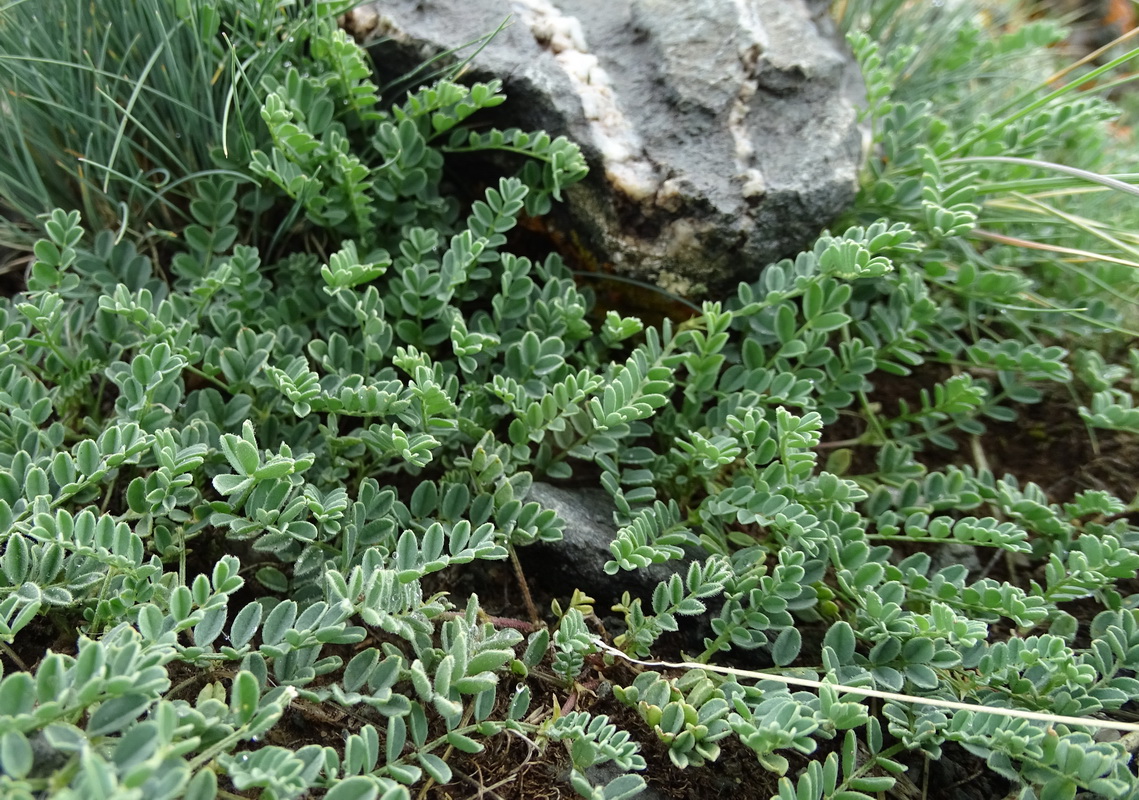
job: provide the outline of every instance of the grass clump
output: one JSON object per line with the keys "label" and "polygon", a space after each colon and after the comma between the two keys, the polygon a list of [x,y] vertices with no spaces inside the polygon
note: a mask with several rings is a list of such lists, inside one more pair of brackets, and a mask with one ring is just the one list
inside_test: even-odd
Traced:
{"label": "grass clump", "polygon": [[0,172],[0,189],[8,215],[1,242],[24,246],[44,229],[35,220],[56,207],[79,208],[93,229],[112,229],[136,242],[180,232],[187,221],[186,204],[195,178],[218,169],[213,153],[232,144],[239,152],[259,104],[251,87],[302,51],[294,32],[311,23],[318,11],[304,11],[296,4],[269,5],[253,2],[207,3],[192,0],[164,3],[113,2],[90,4],[58,0],[46,3],[10,0],[3,5],[0,29],[0,81],[6,89],[0,131],[4,167]]}
{"label": "grass clump", "polygon": [[[97,67],[52,62],[40,42],[0,56],[16,113],[0,140],[17,158],[0,189],[17,231],[40,230],[21,290],[0,301],[0,791],[10,797],[407,798],[452,781],[498,737],[522,737],[583,798],[631,798],[661,769],[710,770],[726,751],[745,752],[773,777],[756,789],[781,800],[859,800],[901,789],[912,765],[966,753],[985,761],[989,783],[1022,798],[1133,797],[1138,787],[1127,743],[1094,732],[1136,727],[1126,719],[1139,687],[1138,503],[1104,482],[1059,495],[1026,475],[994,470],[1000,431],[1045,408],[1096,451],[1134,437],[1139,360],[1128,347],[1137,282],[1120,218],[1094,211],[1105,188],[1130,202],[1132,177],[1086,151],[1110,138],[1114,112],[1080,74],[1061,86],[1024,83],[1022,65],[1047,63],[1058,31],[1044,24],[1001,33],[957,7],[920,16],[865,2],[839,8],[867,76],[875,144],[851,217],[795,258],[757,268],[732,298],[653,328],[616,310],[594,318],[592,298],[555,254],[538,261],[512,252],[511,232],[523,214],[541,215],[586,169],[576,146],[544,133],[477,129],[478,111],[502,103],[501,85],[438,80],[392,102],[378,92],[366,54],[333,24],[337,3],[273,9],[233,1],[173,4],[162,41],[125,49],[101,39]],[[508,619],[492,601],[444,591],[537,541],[558,542],[565,522],[529,498],[535,481],[601,485],[617,506],[610,574],[681,561],[649,597],[621,597],[606,640],[589,597],[556,598],[548,621]],[[135,66],[126,97],[79,92],[68,109],[96,171],[52,170],[71,146],[30,122],[60,87]],[[519,166],[464,202],[444,181],[447,159],[494,150]],[[145,4],[107,4],[120,36],[146,43]],[[175,143],[162,138],[161,103],[184,104],[203,98]],[[187,71],[177,86],[151,82],[176,39]],[[50,66],[36,95],[13,64]],[[0,10],[5,37],[31,8],[21,2]],[[159,163],[180,199],[144,184]],[[906,45],[943,22],[954,33],[920,48]],[[75,6],[74,36],[92,36],[85,7]],[[609,703],[586,701],[603,679],[614,685]],[[16,191],[34,171],[42,191]],[[689,658],[659,660],[679,646]]]}

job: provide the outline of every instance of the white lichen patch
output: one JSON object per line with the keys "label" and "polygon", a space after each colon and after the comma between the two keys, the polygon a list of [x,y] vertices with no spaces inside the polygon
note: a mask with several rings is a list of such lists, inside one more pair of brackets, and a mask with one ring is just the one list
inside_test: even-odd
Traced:
{"label": "white lichen patch", "polygon": [[691,297],[696,293],[697,285],[690,279],[666,269],[660,271],[653,282],[664,291],[679,297]]}
{"label": "white lichen patch", "polygon": [[391,17],[380,13],[376,7],[371,5],[361,5],[345,13],[340,19],[341,27],[359,42],[366,42],[380,38],[388,38],[401,43],[406,43],[408,38]]}
{"label": "white lichen patch", "polygon": [[742,72],[740,87],[729,113],[728,128],[733,141],[736,175],[741,180],[743,197],[751,199],[762,197],[766,192],[766,182],[756,165],[754,145],[746,123],[750,102],[757,90],[757,82],[754,75],[757,60],[768,48],[766,32],[759,18],[754,0],[734,0],[738,20],[739,56]]}
{"label": "white lichen patch", "polygon": [[580,22],[574,17],[565,15],[547,0],[513,0],[512,5],[519,17],[527,26],[536,40],[550,52],[572,82],[589,125],[592,141],[601,154],[607,179],[613,188],[638,202],[652,197],[657,191],[659,183],[655,167],[645,156],[641,139],[622,111],[616,91],[597,57],[590,52]]}
{"label": "white lichen patch", "polygon": [[756,167],[743,170],[738,176],[742,179],[741,191],[741,195],[748,199],[756,199],[761,198],[767,193],[767,185],[761,172]]}
{"label": "white lichen patch", "polygon": [[667,211],[678,212],[682,206],[685,194],[683,181],[677,178],[669,178],[662,183],[654,199],[655,205]]}

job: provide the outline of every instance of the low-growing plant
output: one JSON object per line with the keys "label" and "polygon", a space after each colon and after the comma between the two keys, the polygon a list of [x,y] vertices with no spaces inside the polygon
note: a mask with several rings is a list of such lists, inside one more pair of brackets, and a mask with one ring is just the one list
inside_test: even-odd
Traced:
{"label": "low-growing plant", "polygon": [[[780,800],[862,800],[891,790],[910,753],[938,759],[949,742],[969,751],[1028,798],[1133,797],[1139,789],[1125,743],[1094,739],[1139,693],[1139,604],[1124,582],[1139,570],[1138,503],[1095,488],[1059,500],[1031,481],[994,473],[984,456],[986,421],[1009,422],[1064,383],[1077,395],[1071,417],[1110,435],[1133,436],[1139,357],[1114,358],[1136,286],[1115,255],[1074,269],[1057,241],[1024,262],[1042,221],[1006,215],[1008,199],[1030,197],[1023,171],[1102,133],[1111,107],[1074,91],[1002,84],[984,102],[1010,108],[966,120],[948,100],[979,107],[947,76],[945,115],[905,94],[918,51],[892,47],[882,23],[851,39],[867,73],[876,147],[851,221],[794,258],[764,267],[727,302],[705,301],[695,318],[649,326],[616,310],[595,318],[591,296],[555,254],[539,261],[512,253],[510,234],[522,214],[541,215],[586,169],[576,146],[546,134],[468,128],[479,110],[502,103],[501,85],[439,81],[388,104],[377,92],[365,52],[317,12],[288,30],[307,45],[253,83],[246,68],[224,73],[257,103],[232,106],[246,134],[227,168],[188,180],[188,225],[158,250],[74,210],[45,213],[22,292],[0,301],[0,787],[3,797],[213,798],[257,791],[262,798],[407,798],[455,777],[455,753],[476,758],[492,736],[520,736],[549,758],[564,745],[569,787],[590,800],[631,798],[646,786],[636,730],[619,730],[616,712],[639,717],[677,768],[705,769],[729,747],[753,754]],[[601,640],[591,597],[555,598],[550,626],[494,616],[492,602],[443,592],[460,566],[514,559],[517,548],[560,539],[565,522],[529,497],[535,480],[600,483],[617,506],[610,575],[680,561],[648,597],[622,596],[614,643]],[[959,55],[975,42],[999,66],[1043,59],[1044,28],[999,36],[956,16],[959,34],[922,55],[932,75],[976,68]],[[470,151],[499,151],[524,164],[466,205],[443,189],[443,160]],[[613,705],[575,708],[620,657],[652,668],[613,685]],[[344,737],[333,744],[292,741],[293,719],[333,714]],[[949,543],[1006,559],[1003,571],[934,564]],[[931,467],[928,454],[965,445],[971,460]],[[677,644],[693,655],[683,663],[643,662]],[[907,400],[882,391],[885,381],[921,380]],[[220,13],[217,35],[243,23]],[[591,768],[612,762],[618,774],[606,780]],[[246,233],[244,213],[266,226]],[[1076,599],[1097,609],[1080,619]]]}

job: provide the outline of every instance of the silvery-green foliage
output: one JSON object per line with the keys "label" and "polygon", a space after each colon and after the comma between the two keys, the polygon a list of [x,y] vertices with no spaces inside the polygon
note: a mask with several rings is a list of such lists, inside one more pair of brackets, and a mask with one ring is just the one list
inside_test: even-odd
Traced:
{"label": "silvery-green foliage", "polygon": [[721,748],[715,743],[732,733],[726,719],[731,707],[723,690],[699,670],[693,670],[674,682],[666,679],[654,671],[642,672],[630,686],[615,688],[614,693],[621,702],[634,708],[668,748],[669,757],[678,767],[699,766],[718,757]]}
{"label": "silvery-green foliage", "polygon": [[[532,479],[525,459],[489,434],[500,418],[476,382],[461,394],[455,372],[433,357],[449,335],[486,382],[493,372],[531,383],[564,363],[550,345],[569,330],[585,338],[585,305],[560,265],[503,257],[520,282],[503,282],[499,324],[462,308],[490,287],[506,234],[522,210],[541,211],[584,171],[576,147],[561,139],[515,132],[469,137],[459,124],[474,111],[503,101],[497,87],[438,83],[389,111],[380,109],[364,54],[342,32],[317,19],[295,33],[310,43],[314,81],[293,69],[262,79],[264,116],[273,156],[249,153],[253,168],[300,201],[310,222],[331,234],[355,233],[320,265],[298,253],[268,264],[262,251],[238,241],[237,212],[248,191],[230,171],[198,182],[182,249],[165,266],[104,234],[88,235],[78,212],[50,214],[23,294],[3,303],[3,444],[0,448],[0,625],[6,643],[46,613],[76,620],[83,633],[75,656],[49,652],[33,672],[15,672],[0,681],[3,793],[24,798],[52,786],[56,796],[215,797],[220,773],[238,788],[284,799],[324,787],[335,798],[408,797],[408,785],[451,779],[443,748],[478,751],[480,738],[511,729],[534,736],[540,724],[525,721],[530,689],[516,692],[505,719],[492,714],[504,669],[531,670],[544,656],[548,639],[516,655],[520,634],[479,622],[477,598],[461,614],[419,584],[430,573],[477,559],[505,559],[508,546],[559,538],[562,521],[526,498]],[[545,165],[489,189],[460,230],[454,228],[454,201],[438,194],[442,147],[530,152]],[[368,710],[378,716],[349,737],[346,748],[255,746],[296,698]],[[619,368],[604,416],[639,413],[641,355]],[[217,535],[251,547],[252,571],[227,554],[206,574],[185,574],[190,549],[216,547]],[[446,451],[441,472],[404,496],[372,476],[420,471]],[[643,767],[626,735],[608,729],[600,743],[625,769]],[[249,576],[276,593],[239,607],[232,600]],[[202,679],[172,689],[168,669],[175,660],[202,672]],[[533,356],[525,315],[543,313],[548,332]],[[380,635],[404,642],[363,649],[346,663],[340,649]],[[375,128],[373,161],[351,152],[366,125]],[[582,714],[582,727],[559,731],[568,742],[603,732]],[[618,778],[602,796],[628,796],[644,784]],[[426,159],[428,170],[384,151],[392,145]],[[389,307],[373,283],[389,272]],[[478,445],[459,458],[453,445],[472,436]],[[590,394],[607,378],[598,370],[585,377]],[[439,259],[433,252],[448,226],[449,244]],[[451,145],[428,141],[453,127]],[[547,301],[533,296],[545,282]]]}
{"label": "silvery-green foliage", "polygon": [[876,768],[894,774],[905,772],[905,767],[887,756],[881,754],[883,741],[880,727],[876,719],[871,718],[868,723],[864,752],[859,750],[860,741],[851,730],[845,733],[841,755],[830,753],[824,761],[813,760],[794,783],[786,777],[780,779],[779,792],[772,800],[812,800],[840,796],[848,800],[868,800],[874,796],[867,793],[889,791],[894,785],[896,780],[888,775],[867,775],[869,771]]}
{"label": "silvery-green foliage", "polygon": [[[623,595],[615,645],[643,660],[677,644],[708,670],[646,671],[612,693],[639,714],[679,768],[708,766],[732,736],[780,777],[777,798],[864,798],[890,790],[904,749],[940,756],[943,742],[958,742],[1031,796],[1125,798],[1136,791],[1125,748],[1070,727],[894,702],[875,708],[828,685],[809,691],[710,669],[720,659],[755,659],[783,675],[1079,717],[1114,713],[1138,691],[1139,613],[1118,587],[1139,568],[1135,504],[1098,488],[1056,503],[1041,486],[978,466],[925,467],[923,448],[954,448],[1074,377],[1088,428],[1131,433],[1139,356],[1117,365],[1078,338],[1122,318],[1084,283],[1030,273],[1004,246],[977,248],[977,226],[1021,235],[986,199],[1021,175],[1009,166],[960,158],[1057,153],[1106,119],[1105,103],[1070,98],[1028,105],[998,126],[990,116],[950,117],[947,109],[972,102],[956,81],[942,81],[943,106],[916,100],[911,82],[927,72],[1034,58],[1056,32],[1043,25],[990,40],[966,20],[933,52],[890,44],[891,23],[871,19],[875,37],[851,37],[866,70],[876,149],[851,220],[796,257],[767,266],[725,302],[706,302],[692,319],[651,326],[613,310],[601,315],[558,255],[536,260],[507,252],[519,216],[543,213],[585,170],[580,151],[564,138],[480,127],[478,112],[504,102],[499,83],[434,82],[393,101],[381,97],[364,52],[330,22],[331,2],[297,23],[295,58],[237,83],[254,101],[217,172],[194,176],[179,237],[158,250],[62,209],[45,216],[22,293],[0,301],[0,645],[17,660],[36,624],[78,628],[78,644],[0,677],[0,794],[216,798],[220,780],[265,797],[402,798],[455,777],[447,753],[478,754],[492,735],[567,746],[572,789],[595,800],[631,797],[645,786],[637,741],[603,714],[551,712],[537,697],[590,691],[607,674],[587,605],[577,594],[551,630],[488,618],[481,600],[440,594],[437,575],[561,537],[565,522],[529,498],[534,480],[599,482],[617,507],[608,574],[668,564],[677,570],[645,596]],[[442,189],[448,154],[495,151],[519,167],[462,204]],[[266,744],[276,727],[316,706],[349,719],[342,746]],[[964,544],[1029,568],[982,575],[932,557],[946,544]],[[938,377],[897,402],[878,403],[876,389],[921,369]],[[809,756],[838,736],[832,752],[792,777],[789,751]],[[1088,630],[1062,605],[1077,599],[1103,606]],[[586,771],[609,761],[625,774],[595,786]],[[277,18],[251,15],[266,33]]]}
{"label": "silvery-green foliage", "polygon": [[713,555],[703,563],[692,561],[684,578],[677,573],[654,589],[651,602],[652,615],[645,615],[640,598],[632,599],[626,592],[614,610],[624,612],[627,630],[617,638],[616,643],[626,651],[641,657],[647,656],[656,640],[665,632],[679,630],[678,616],[696,616],[707,612],[706,599],[720,595],[732,577],[731,566],[724,557]]}
{"label": "silvery-green foliage", "polygon": [[1080,416],[1089,425],[1096,428],[1134,433],[1139,432],[1139,408],[1133,407],[1133,397],[1131,393],[1118,390],[1104,390],[1093,394],[1090,408],[1080,407]]}
{"label": "silvery-green foliage", "polygon": [[569,751],[572,764],[570,779],[573,788],[583,797],[593,800],[621,800],[639,794],[646,786],[644,779],[628,772],[613,779],[603,786],[593,786],[584,773],[590,767],[612,761],[621,770],[641,770],[646,766],[643,758],[637,754],[637,746],[626,732],[618,730],[604,715],[592,716],[586,712],[576,711],[554,720],[545,730],[545,734],[551,741],[566,741],[570,743]]}
{"label": "silvery-green foliage", "polygon": [[553,670],[570,686],[583,670],[585,662],[585,656],[594,650],[593,637],[586,625],[582,612],[576,608],[570,608],[560,619],[552,640],[554,647]]}
{"label": "silvery-green foliage", "polygon": [[[683,544],[696,544],[696,538],[682,522],[678,504],[673,500],[666,505],[658,501],[651,506],[643,508],[628,526],[621,528],[610,547],[615,559],[606,563],[605,572],[615,574],[621,569],[630,570],[669,560],[681,558],[684,554]],[[630,496],[626,493],[625,498],[627,502]]]}

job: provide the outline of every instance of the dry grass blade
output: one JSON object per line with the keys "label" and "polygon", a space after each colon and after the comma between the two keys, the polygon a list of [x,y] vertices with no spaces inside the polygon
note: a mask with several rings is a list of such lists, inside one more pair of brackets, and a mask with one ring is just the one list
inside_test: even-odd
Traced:
{"label": "dry grass blade", "polygon": [[593,641],[603,651],[636,665],[689,670],[701,670],[762,681],[772,681],[790,686],[814,688],[830,688],[837,692],[921,705],[1061,724],[1126,731],[1139,731],[1139,724],[1044,713],[1012,708],[986,706],[897,693],[840,684],[829,682],[692,662],[645,661],[633,658],[598,638]]}
{"label": "dry grass blade", "polygon": [[1132,261],[1090,251],[1036,242],[1021,238],[1004,235],[982,229],[976,229],[972,232],[973,236],[991,241],[1029,249],[1033,249],[1063,255],[1073,255],[1092,261],[1096,260],[1109,262],[1139,269],[1139,263]]}

